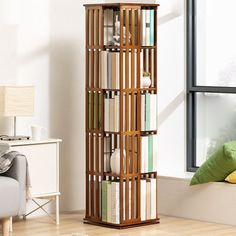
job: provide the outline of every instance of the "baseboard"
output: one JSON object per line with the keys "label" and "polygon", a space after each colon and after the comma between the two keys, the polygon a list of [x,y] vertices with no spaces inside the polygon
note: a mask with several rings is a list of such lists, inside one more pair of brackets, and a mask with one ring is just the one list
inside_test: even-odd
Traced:
{"label": "baseboard", "polygon": [[236,226],[236,217],[235,219],[236,211],[235,197],[236,195],[236,185],[225,183],[215,182],[217,183],[211,183],[194,186],[189,186],[190,180],[189,178],[174,178],[163,176],[159,176],[158,185],[158,204],[159,214],[200,220],[203,221],[218,223],[232,225]]}

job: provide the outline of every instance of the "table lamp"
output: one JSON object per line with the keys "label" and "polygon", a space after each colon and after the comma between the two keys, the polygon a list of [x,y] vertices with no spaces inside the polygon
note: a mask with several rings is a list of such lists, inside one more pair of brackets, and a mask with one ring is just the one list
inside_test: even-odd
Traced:
{"label": "table lamp", "polygon": [[16,136],[16,118],[17,116],[24,117],[29,116],[33,116],[34,112],[34,87],[32,86],[0,86],[0,116],[9,117],[14,117],[14,136],[0,135],[0,139],[9,140],[15,140],[28,139],[31,137],[27,136]]}

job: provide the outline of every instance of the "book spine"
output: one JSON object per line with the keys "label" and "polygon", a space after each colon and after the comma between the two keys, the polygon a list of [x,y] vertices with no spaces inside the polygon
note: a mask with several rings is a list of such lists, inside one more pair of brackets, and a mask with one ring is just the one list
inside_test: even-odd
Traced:
{"label": "book spine", "polygon": [[154,46],[154,10],[152,10],[154,9],[150,10],[150,46]]}
{"label": "book spine", "polygon": [[157,135],[153,135],[153,171],[157,171]]}
{"label": "book spine", "polygon": [[116,57],[116,89],[119,89],[120,87],[120,53],[118,52],[115,53]]}
{"label": "book spine", "polygon": [[108,222],[107,221],[107,187],[108,181],[102,181],[102,221]]}
{"label": "book spine", "polygon": [[149,46],[150,46],[150,10],[146,10],[146,38],[145,36],[146,40],[146,44],[144,45]]}
{"label": "book spine", "polygon": [[153,170],[153,137],[154,136],[150,135],[148,137],[148,172],[152,172]]}
{"label": "book spine", "polygon": [[111,190],[112,192],[111,186],[111,182],[109,181],[107,185],[107,222],[111,222],[112,221],[111,216],[112,218],[112,195]]}
{"label": "book spine", "polygon": [[119,96],[117,95],[115,95],[114,104],[115,102],[115,114],[114,116],[115,120],[114,124],[115,122],[115,132],[119,132]]}
{"label": "book spine", "polygon": [[150,130],[150,93],[146,93],[145,96],[145,130]]}
{"label": "book spine", "polygon": [[112,201],[111,208],[111,223],[118,224],[120,223],[120,206],[119,189],[119,182],[112,182],[111,185],[112,189],[111,190],[111,197]]}
{"label": "book spine", "polygon": [[150,179],[147,179],[146,184],[146,217],[147,221],[149,219],[151,219],[151,184]]}
{"label": "book spine", "polygon": [[141,131],[145,131],[145,112],[146,114],[145,109],[145,94],[141,94]]}
{"label": "book spine", "polygon": [[151,186],[151,197],[150,195],[151,199],[150,201],[151,203],[151,211],[150,218],[152,219],[156,219],[156,203],[157,201],[156,196],[157,198],[156,193],[156,180],[155,178],[151,178],[150,180]]}
{"label": "book spine", "polygon": [[141,36],[142,34],[141,42],[144,47],[146,44],[146,10],[141,10]]}
{"label": "book spine", "polygon": [[112,53],[108,52],[107,60],[108,58],[107,67],[107,88],[110,89],[112,88]]}
{"label": "book spine", "polygon": [[115,129],[114,118],[115,114],[113,113],[115,113],[114,108],[114,98],[113,96],[110,100],[109,98],[109,113],[110,111],[109,118],[109,125],[110,123],[109,131],[113,132],[115,130],[114,127]]}
{"label": "book spine", "polygon": [[151,111],[150,120],[150,130],[156,130],[157,126],[157,112],[156,114],[157,107],[156,109],[157,103],[157,95],[155,94],[150,94],[150,113]]}
{"label": "book spine", "polygon": [[146,219],[146,181],[147,180],[143,179],[141,180],[140,181],[140,189],[141,187],[140,191],[141,189],[140,194],[140,209],[141,221],[147,220]]}
{"label": "book spine", "polygon": [[114,53],[111,53],[112,57],[111,55],[112,60],[111,67],[111,76],[112,74],[111,81],[112,81],[111,86],[112,89],[116,89],[116,78],[117,76],[116,71],[117,73],[116,64],[116,53],[112,52]]}
{"label": "book spine", "polygon": [[104,101],[104,122],[105,120],[104,125],[104,129],[105,131],[109,131],[110,130],[109,119],[110,121],[109,113],[110,115],[109,106],[109,98],[105,98]]}

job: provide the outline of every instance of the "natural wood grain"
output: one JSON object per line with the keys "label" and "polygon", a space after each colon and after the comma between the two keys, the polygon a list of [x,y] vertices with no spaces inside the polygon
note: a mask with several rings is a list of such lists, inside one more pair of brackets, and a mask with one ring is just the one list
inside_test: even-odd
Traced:
{"label": "natural wood grain", "polygon": [[61,224],[57,226],[47,217],[39,218],[29,219],[25,221],[19,220],[13,223],[13,232],[12,236],[72,236],[106,236],[110,235],[115,236],[142,236],[146,235],[151,236],[200,236],[232,236],[236,235],[236,227],[218,224],[209,223],[198,221],[186,219],[163,216],[161,216],[161,223],[157,225],[152,225],[121,230],[106,228],[85,224],[83,224],[83,213],[79,214],[61,214]]}

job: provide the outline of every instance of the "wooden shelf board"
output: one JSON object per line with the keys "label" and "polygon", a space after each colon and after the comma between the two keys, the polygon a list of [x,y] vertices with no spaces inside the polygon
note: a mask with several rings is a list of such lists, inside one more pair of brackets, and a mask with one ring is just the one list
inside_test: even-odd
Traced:
{"label": "wooden shelf board", "polygon": [[98,220],[97,220],[93,218],[84,218],[84,223],[107,227],[111,228],[122,229],[128,228],[141,226],[153,224],[157,224],[160,223],[160,218],[150,220],[140,221],[139,220],[131,221],[131,220],[126,223],[120,224],[115,224]]}
{"label": "wooden shelf board", "polygon": [[104,8],[109,7],[115,7],[130,6],[139,6],[144,8],[147,7],[157,7],[161,5],[159,4],[153,4],[149,3],[151,4],[139,3],[101,3],[99,4],[85,4],[82,6],[89,7],[106,7]]}

